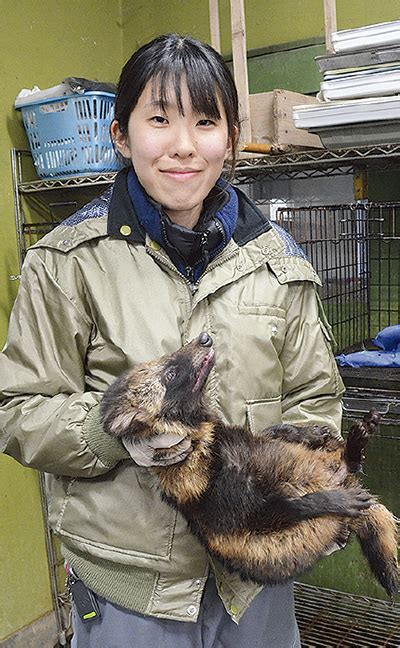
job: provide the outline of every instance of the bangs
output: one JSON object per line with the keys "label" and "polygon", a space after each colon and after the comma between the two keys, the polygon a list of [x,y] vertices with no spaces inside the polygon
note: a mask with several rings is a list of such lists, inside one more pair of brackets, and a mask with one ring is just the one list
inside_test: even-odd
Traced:
{"label": "bangs", "polygon": [[221,114],[218,105],[218,97],[221,93],[215,80],[215,72],[210,71],[208,63],[203,59],[195,59],[179,57],[172,61],[170,60],[161,61],[158,67],[156,75],[152,77],[152,100],[158,102],[164,111],[172,99],[171,90],[174,94],[179,112],[184,115],[182,96],[182,83],[186,82],[193,111],[198,114],[203,115],[215,120],[221,119]]}

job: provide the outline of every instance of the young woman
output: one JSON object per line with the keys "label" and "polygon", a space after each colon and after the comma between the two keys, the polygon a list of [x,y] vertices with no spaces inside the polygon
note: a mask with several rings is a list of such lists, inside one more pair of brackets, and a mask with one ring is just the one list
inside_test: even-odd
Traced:
{"label": "young woman", "polygon": [[[107,192],[54,229],[29,251],[11,320],[9,339],[1,358],[2,406],[0,411],[1,449],[22,463],[48,473],[51,524],[60,539],[74,586],[74,647],[194,648],[251,647],[288,648],[301,646],[294,614],[292,585],[262,588],[226,572],[208,557],[179,515],[161,501],[153,473],[155,443],[142,448],[139,454],[105,433],[98,413],[103,393],[119,374],[133,364],[170,353],[205,330],[213,335],[218,358],[207,385],[209,399],[228,423],[247,424],[256,435],[268,425],[282,421],[299,425],[311,422],[339,429],[341,384],[331,352],[329,336],[320,322],[315,291],[318,277],[290,236],[268,221],[250,200],[222,177],[225,162],[234,160],[239,131],[238,104],[234,82],[222,58],[207,44],[174,34],[162,36],[139,49],[125,65],[120,79],[112,132],[116,147],[128,163]],[[177,446],[173,461],[181,461],[189,451],[184,442]],[[82,611],[80,589],[89,597]]]}

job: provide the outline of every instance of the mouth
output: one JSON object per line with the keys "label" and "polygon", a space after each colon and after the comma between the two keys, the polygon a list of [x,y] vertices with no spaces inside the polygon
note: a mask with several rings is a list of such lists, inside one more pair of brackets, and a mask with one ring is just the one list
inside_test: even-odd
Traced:
{"label": "mouth", "polygon": [[196,176],[200,173],[200,170],[190,169],[184,169],[180,170],[174,169],[168,169],[166,170],[162,170],[161,172],[163,175],[180,182],[188,181]]}
{"label": "mouth", "polygon": [[198,370],[195,382],[192,391],[194,393],[199,392],[202,388],[208,377],[211,370],[214,365],[215,361],[215,352],[213,348],[211,348],[203,359]]}

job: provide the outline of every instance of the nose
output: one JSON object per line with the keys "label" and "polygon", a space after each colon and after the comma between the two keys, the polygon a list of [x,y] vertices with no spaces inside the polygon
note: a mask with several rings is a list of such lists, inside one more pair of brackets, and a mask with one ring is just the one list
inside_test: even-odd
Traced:
{"label": "nose", "polygon": [[174,129],[173,137],[171,139],[171,143],[169,153],[170,157],[185,158],[193,156],[196,150],[196,146],[193,134],[190,128],[179,123],[178,127]]}
{"label": "nose", "polygon": [[199,336],[198,341],[201,346],[207,347],[211,347],[213,343],[213,341],[210,335],[206,332],[202,332]]}

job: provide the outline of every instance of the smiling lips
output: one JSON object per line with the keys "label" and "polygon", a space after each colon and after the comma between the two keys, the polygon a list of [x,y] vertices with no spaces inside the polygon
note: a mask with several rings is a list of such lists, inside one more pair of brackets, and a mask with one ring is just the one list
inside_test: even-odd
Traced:
{"label": "smiling lips", "polygon": [[197,175],[201,171],[196,169],[187,169],[171,169],[161,170],[161,174],[162,173],[170,177],[179,181],[189,180]]}

